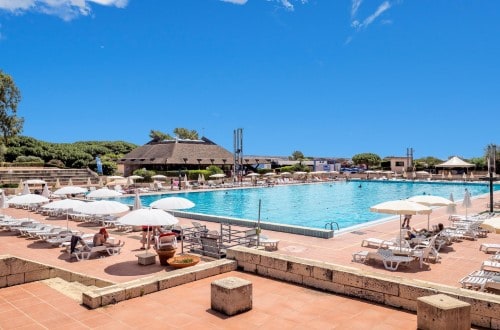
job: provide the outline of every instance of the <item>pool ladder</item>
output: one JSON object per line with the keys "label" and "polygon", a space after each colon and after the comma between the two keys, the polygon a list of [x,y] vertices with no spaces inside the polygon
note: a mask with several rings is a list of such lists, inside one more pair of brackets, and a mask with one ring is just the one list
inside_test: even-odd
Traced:
{"label": "pool ladder", "polygon": [[334,231],[333,225],[335,224],[337,228],[337,230],[339,230],[339,226],[337,222],[333,221],[332,221],[325,223],[325,229],[330,229],[333,233]]}

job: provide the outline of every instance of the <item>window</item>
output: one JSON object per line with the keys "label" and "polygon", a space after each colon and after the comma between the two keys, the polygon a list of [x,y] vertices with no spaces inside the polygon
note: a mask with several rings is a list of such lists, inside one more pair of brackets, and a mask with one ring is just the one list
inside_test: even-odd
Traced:
{"label": "window", "polygon": [[405,163],[404,165],[404,161],[396,161],[395,164],[395,166],[400,167],[404,167]]}

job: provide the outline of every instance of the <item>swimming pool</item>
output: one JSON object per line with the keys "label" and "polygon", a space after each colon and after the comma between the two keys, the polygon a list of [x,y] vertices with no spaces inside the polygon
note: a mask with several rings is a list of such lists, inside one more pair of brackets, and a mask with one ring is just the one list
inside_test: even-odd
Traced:
{"label": "swimming pool", "polygon": [[[148,206],[152,202],[163,197],[172,196],[184,197],[194,202],[196,206],[186,211],[197,213],[252,220],[256,221],[258,217],[258,204],[261,199],[261,221],[324,229],[327,222],[334,221],[339,224],[340,229],[362,224],[387,217],[388,215],[370,212],[368,208],[378,203],[391,200],[405,199],[412,196],[426,194],[441,196],[447,198],[453,193],[455,201],[463,199],[466,187],[471,193],[472,197],[490,192],[487,183],[461,183],[405,181],[392,181],[360,180],[345,182],[334,182],[298,185],[280,185],[268,188],[218,190],[155,195],[141,196],[142,206]],[[133,204],[133,197],[123,197],[116,200],[129,204]],[[494,190],[499,190],[500,186],[495,184]],[[457,206],[457,210],[461,211],[461,206]]]}

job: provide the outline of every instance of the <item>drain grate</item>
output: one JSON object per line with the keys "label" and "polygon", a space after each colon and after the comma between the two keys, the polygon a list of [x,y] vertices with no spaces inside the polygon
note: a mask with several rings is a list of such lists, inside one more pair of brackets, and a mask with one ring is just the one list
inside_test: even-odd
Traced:
{"label": "drain grate", "polygon": [[350,232],[350,233],[358,235],[363,235],[367,233],[360,231],[354,231]]}

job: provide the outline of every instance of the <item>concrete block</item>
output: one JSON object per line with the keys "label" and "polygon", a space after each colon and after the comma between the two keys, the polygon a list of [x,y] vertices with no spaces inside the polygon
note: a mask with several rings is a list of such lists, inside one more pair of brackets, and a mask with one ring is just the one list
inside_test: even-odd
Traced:
{"label": "concrete block", "polygon": [[411,300],[392,295],[388,294],[385,294],[385,303],[386,305],[398,308],[402,308],[409,311],[416,312],[417,310],[417,304],[416,300]]}
{"label": "concrete block", "polygon": [[252,309],[252,282],[236,277],[228,277],[222,279],[216,280],[211,283],[211,308],[216,311],[223,313],[229,316],[235,315]]}
{"label": "concrete block", "polygon": [[10,267],[10,260],[13,258],[1,258],[0,261],[0,276],[6,276],[11,274]]}
{"label": "concrete block", "polygon": [[275,269],[268,269],[268,272],[266,276],[294,283],[301,284],[303,283],[303,276],[296,274],[290,273],[286,271],[283,271]]}
{"label": "concrete block", "polygon": [[25,283],[24,280],[24,273],[16,274],[6,275],[7,281],[7,286],[11,286]]}
{"label": "concrete block", "polygon": [[257,270],[257,265],[252,263],[248,263],[243,261],[238,261],[238,267],[242,268],[245,272],[250,272],[255,273]]}
{"label": "concrete block", "polygon": [[42,269],[34,271],[29,271],[25,273],[25,283],[32,282],[36,281],[50,278],[50,270],[49,268],[45,268],[43,269]]}
{"label": "concrete block", "polygon": [[323,280],[311,277],[304,277],[303,280],[303,284],[307,286],[311,287],[330,292],[332,292],[340,294],[344,294],[345,289],[344,285],[331,282],[332,281]]}
{"label": "concrete block", "polygon": [[381,292],[386,294],[395,296],[399,296],[399,287],[398,283],[394,283],[394,281],[388,280],[383,277],[379,276],[366,276],[364,279],[364,285],[363,283],[364,288],[374,291]]}
{"label": "concrete block", "polygon": [[269,268],[268,267],[260,266],[262,265],[257,265],[256,275],[257,274],[264,276],[269,276],[268,273]]}
{"label": "concrete block", "polygon": [[71,280],[72,274],[70,271],[62,269],[56,268],[51,268],[50,271],[50,278],[60,278],[68,282],[72,281]]}
{"label": "concrete block", "polygon": [[106,306],[106,305],[118,303],[118,302],[126,300],[125,292],[124,288],[117,285],[118,286],[113,286],[105,288],[98,289],[95,291],[101,294],[101,306]]}
{"label": "concrete block", "polygon": [[313,267],[311,265],[303,263],[290,261],[287,264],[287,271],[292,273],[295,274],[303,276],[308,276],[308,277],[312,276],[312,271]]}
{"label": "concrete block", "polygon": [[471,306],[467,303],[443,294],[438,294],[429,296],[421,297],[417,299],[417,328],[425,330],[425,329],[456,330],[465,329],[469,330],[471,327]]}
{"label": "concrete block", "polygon": [[7,276],[0,276],[0,288],[6,287],[7,285]]}
{"label": "concrete block", "polygon": [[339,284],[340,284],[353,287],[364,288],[364,277],[365,276],[352,273],[339,271],[334,271],[333,276],[334,277],[333,281]]}
{"label": "concrete block", "polygon": [[159,290],[163,290],[180,285],[195,281],[196,279],[196,274],[193,272],[177,272],[179,273],[172,274],[166,278],[163,278],[159,280]]}
{"label": "concrete block", "polygon": [[379,292],[372,291],[356,287],[346,286],[345,285],[345,289],[344,293],[347,295],[352,296],[366,300],[372,301],[383,304],[385,300],[384,294]]}
{"label": "concrete block", "polygon": [[46,268],[48,267],[46,266],[41,264],[26,260],[17,258],[13,258],[11,261],[10,266],[10,270],[11,274],[15,274],[22,273],[39,270]]}
{"label": "concrete block", "polygon": [[312,272],[312,276],[316,279],[327,281],[333,281],[333,275],[334,273],[332,269],[330,269],[325,265],[323,266],[314,266]]}
{"label": "concrete block", "polygon": [[97,293],[93,290],[94,291],[89,291],[82,293],[82,304],[86,306],[91,309],[99,308],[102,304],[101,305],[102,298],[101,294]]}
{"label": "concrete block", "polygon": [[491,319],[491,323],[490,325],[491,329],[500,329],[500,318],[493,318]]}
{"label": "concrete block", "polygon": [[423,287],[409,283],[404,282],[406,283],[400,283],[399,286],[399,297],[411,300],[415,300],[420,297],[438,294],[440,292],[439,291],[433,288]]}

